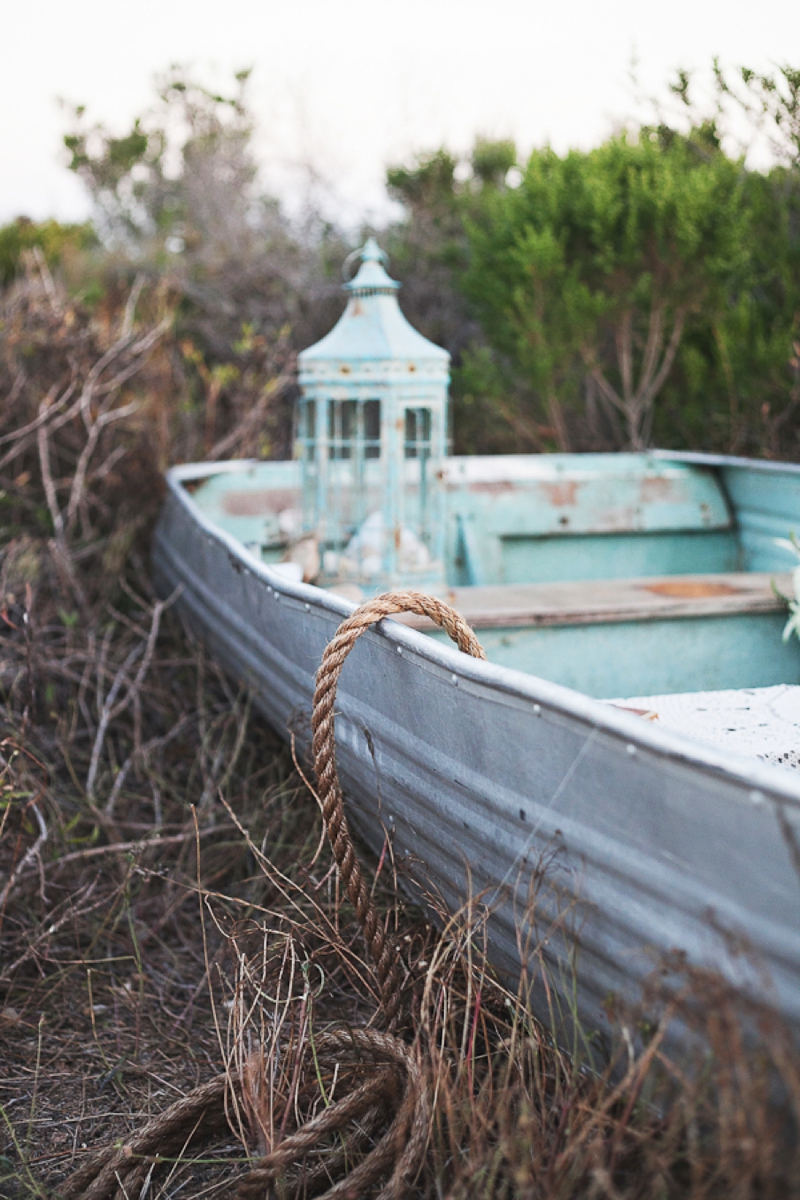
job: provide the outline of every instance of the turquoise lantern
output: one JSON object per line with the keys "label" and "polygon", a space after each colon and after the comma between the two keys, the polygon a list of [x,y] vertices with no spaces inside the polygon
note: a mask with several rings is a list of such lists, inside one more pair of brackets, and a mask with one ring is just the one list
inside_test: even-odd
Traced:
{"label": "turquoise lantern", "polygon": [[372,237],[358,253],[360,268],[344,288],[348,295],[347,308],[336,325],[322,340],[299,354],[300,398],[297,425],[297,454],[302,463],[304,533],[315,536],[320,549],[323,585],[351,581],[369,590],[380,591],[399,586],[443,587],[444,583],[444,500],[442,472],[447,446],[447,413],[449,354],[416,331],[403,316],[396,297],[400,286],[385,271],[386,256]]}

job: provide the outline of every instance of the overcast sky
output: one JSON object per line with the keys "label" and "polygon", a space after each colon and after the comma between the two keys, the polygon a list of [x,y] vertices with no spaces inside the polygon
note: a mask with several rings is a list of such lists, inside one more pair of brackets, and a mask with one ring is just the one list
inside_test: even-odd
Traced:
{"label": "overcast sky", "polygon": [[523,151],[549,140],[557,149],[594,144],[638,112],[629,67],[635,56],[643,92],[664,94],[666,81],[678,65],[706,69],[715,54],[729,67],[742,63],[763,70],[780,61],[800,66],[800,0],[648,0],[228,0],[3,0],[2,15],[3,50],[0,85],[0,223],[23,213],[35,218],[81,219],[89,210],[80,185],[64,167],[60,145],[65,123],[56,98],[86,104],[90,113],[120,132],[153,100],[153,77],[173,62],[190,64],[199,78],[221,85],[239,68],[253,66],[252,97],[260,128],[259,150],[267,181],[279,192],[297,188],[296,163],[309,160],[336,191],[341,212],[353,218],[382,211],[384,165],[445,143],[464,152],[476,134],[514,137]]}

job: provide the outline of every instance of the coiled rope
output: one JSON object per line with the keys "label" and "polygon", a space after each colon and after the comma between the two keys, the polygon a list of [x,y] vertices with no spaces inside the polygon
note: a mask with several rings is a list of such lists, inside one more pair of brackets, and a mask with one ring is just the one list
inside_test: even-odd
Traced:
{"label": "coiled rope", "polygon": [[[364,1194],[383,1178],[378,1200],[402,1200],[419,1171],[427,1144],[430,1104],[424,1072],[417,1053],[396,1035],[370,1028],[329,1030],[304,1050],[304,1070],[317,1072],[321,1066],[368,1066],[370,1077],[283,1139],[278,1146],[260,1160],[238,1184],[234,1200],[265,1200],[282,1179],[291,1194],[309,1196],[385,1128],[383,1134],[358,1164],[324,1191],[316,1200],[343,1200]],[[384,594],[359,606],[341,625],[326,648],[317,674],[312,716],[313,756],[325,827],[344,888],[364,933],[374,965],[383,1018],[389,1031],[397,1021],[402,1005],[402,962],[398,946],[387,937],[361,870],[344,810],[335,757],[334,714],[337,687],[344,661],[358,638],[375,623],[390,615],[409,611],[427,617],[443,628],[463,652],[484,660],[485,653],[470,627],[454,609],[433,597],[413,590]],[[118,1200],[139,1194],[157,1157],[182,1150],[189,1140],[226,1128],[226,1100],[232,1092],[241,1097],[248,1070],[224,1072],[181,1099],[121,1146],[117,1143],[98,1152],[66,1181],[58,1195],[64,1200]],[[338,1146],[330,1140],[338,1134]]]}

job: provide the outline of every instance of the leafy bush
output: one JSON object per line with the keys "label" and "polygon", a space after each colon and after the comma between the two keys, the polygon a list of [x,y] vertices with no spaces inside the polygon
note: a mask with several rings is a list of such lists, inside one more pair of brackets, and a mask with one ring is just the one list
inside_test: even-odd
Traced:
{"label": "leafy bush", "polygon": [[77,224],[63,224],[52,219],[36,223],[25,217],[21,217],[0,229],[0,286],[9,285],[21,271],[25,253],[38,249],[43,256],[44,261],[51,270],[63,264],[65,259],[77,256],[97,245],[97,239],[91,223]]}
{"label": "leafy bush", "polygon": [[[390,191],[407,206],[408,219],[390,232],[412,298],[417,278],[429,280],[426,302],[410,308],[424,332],[439,339],[454,355],[453,399],[455,446],[462,453],[555,449],[611,449],[651,445],[794,458],[800,456],[797,413],[800,402],[800,158],[797,114],[800,109],[800,74],[785,66],[766,76],[743,70],[731,81],[716,67],[713,106],[693,103],[690,75],[681,71],[673,85],[679,112],[587,152],[536,150],[523,170],[515,167],[510,144],[477,142],[468,165],[444,149],[388,172]],[[741,156],[726,149],[733,110],[746,113],[754,137],[767,135],[779,164],[765,172],[747,168]]]}

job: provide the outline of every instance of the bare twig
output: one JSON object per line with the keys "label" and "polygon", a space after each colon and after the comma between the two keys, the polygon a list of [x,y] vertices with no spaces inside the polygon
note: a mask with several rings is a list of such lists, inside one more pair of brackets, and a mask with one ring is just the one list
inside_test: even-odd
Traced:
{"label": "bare twig", "polygon": [[41,850],[48,838],[48,829],[35,799],[28,806],[35,816],[39,829],[39,833],[36,840],[28,849],[18,865],[12,870],[0,895],[0,912],[5,911],[6,904],[12,890],[19,877],[25,873],[27,868],[36,861],[41,866]]}
{"label": "bare twig", "polygon": [[141,272],[136,275],[124,309],[122,322],[120,332],[120,339],[125,339],[129,337],[133,329],[133,325],[136,307],[145,283],[145,276]]}
{"label": "bare twig", "polygon": [[150,739],[131,754],[122,766],[116,776],[104,810],[106,816],[111,817],[125,781],[130,770],[140,762],[145,762],[150,754],[156,750],[164,748],[180,734],[186,727],[190,719],[189,714],[183,714],[167,734]]}
{"label": "bare twig", "polygon": [[[48,430],[45,422],[39,422],[37,430],[37,436],[40,467],[47,505],[49,510],[57,541],[63,541],[64,527],[63,517],[59,506],[51,469]],[[44,401],[40,409],[40,416],[44,410]]]}
{"label": "bare twig", "polygon": [[23,954],[7,967],[0,977],[0,982],[7,983],[22,965],[37,954],[38,948],[43,941],[59,932],[69,922],[85,916],[107,903],[107,897],[103,894],[90,905],[85,903],[94,894],[99,881],[96,879],[87,885],[66,903],[65,912],[58,918],[49,920],[46,926],[29,945]]}
{"label": "bare twig", "polygon": [[59,316],[63,314],[63,305],[48,265],[41,248],[36,244],[30,251],[37,268],[44,289],[53,312]]}
{"label": "bare twig", "polygon": [[[49,867],[51,874],[62,871],[66,867],[76,863],[89,862],[116,855],[138,854],[151,848],[161,849],[166,847],[182,845],[194,839],[196,835],[194,828],[175,834],[149,836],[142,839],[108,843],[104,845],[85,848],[60,855]],[[12,883],[16,884],[33,873],[36,868],[32,861],[23,861],[15,873]],[[199,837],[219,837],[224,827],[217,825],[199,830]]]}
{"label": "bare twig", "polygon": [[[167,600],[157,602],[153,609],[149,634],[144,648],[141,644],[133,647],[115,676],[103,705],[92,751],[85,787],[87,797],[94,802],[94,792],[101,754],[109,724],[127,708],[140,688],[151,662],[163,612],[173,603],[179,594],[180,588],[176,588]],[[134,678],[129,684],[126,692],[121,699],[116,700],[128,677],[130,669],[139,657],[141,662]]]}

